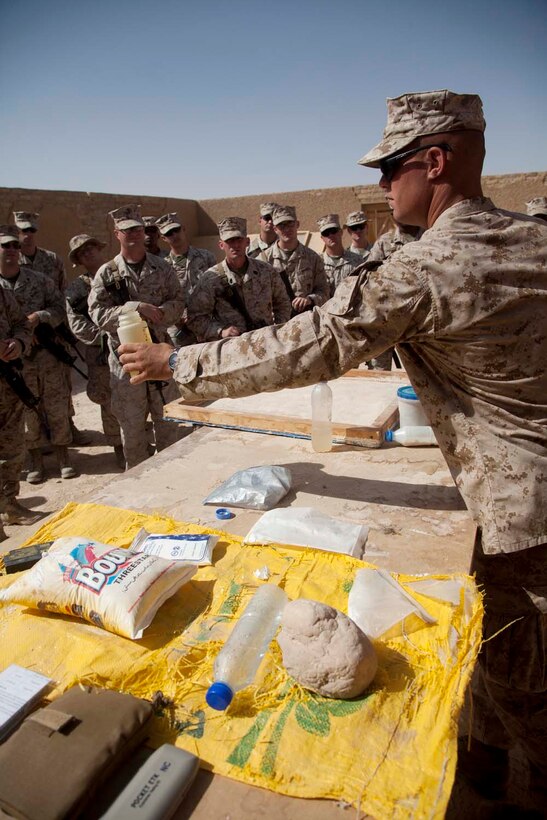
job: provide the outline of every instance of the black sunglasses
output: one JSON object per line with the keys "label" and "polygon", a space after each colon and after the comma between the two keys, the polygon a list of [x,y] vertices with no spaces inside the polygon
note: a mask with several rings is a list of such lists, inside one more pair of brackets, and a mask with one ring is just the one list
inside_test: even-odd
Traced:
{"label": "black sunglasses", "polygon": [[340,228],[332,227],[321,232],[321,236],[326,237],[331,236],[337,233],[338,233],[339,229]]}
{"label": "black sunglasses", "polygon": [[265,221],[272,221],[272,216],[271,214],[267,214],[260,217]]}
{"label": "black sunglasses", "polygon": [[351,232],[359,232],[364,230],[365,226],[364,222],[363,224],[360,224],[349,226],[348,227]]}
{"label": "black sunglasses", "polygon": [[404,159],[420,152],[434,147],[439,148],[448,152],[452,151],[451,146],[443,142],[444,143],[424,145],[389,157],[380,161],[379,166],[381,172],[386,181],[390,182],[395,174],[399,165]]}
{"label": "black sunglasses", "polygon": [[29,233],[33,234],[37,232],[37,229],[35,228],[29,227],[31,228],[26,228],[20,229],[22,233]]}
{"label": "black sunglasses", "polygon": [[1,243],[2,248],[7,249],[20,249],[21,247],[20,243],[16,241],[8,241],[10,242]]}
{"label": "black sunglasses", "polygon": [[173,228],[165,233],[164,236],[167,237],[171,237],[179,233],[181,229],[179,228]]}

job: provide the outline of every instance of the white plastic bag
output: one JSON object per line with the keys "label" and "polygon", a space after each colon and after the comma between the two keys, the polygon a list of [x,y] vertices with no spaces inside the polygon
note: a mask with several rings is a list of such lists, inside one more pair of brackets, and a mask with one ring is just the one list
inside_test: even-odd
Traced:
{"label": "white plastic bag", "polygon": [[347,554],[361,559],[368,534],[368,529],[365,525],[353,524],[333,518],[313,508],[302,507],[272,510],[264,514],[253,526],[243,541],[249,544],[267,544],[276,543],[315,548],[327,551]]}
{"label": "white plastic bag", "polygon": [[[398,633],[404,628],[407,633],[420,625],[436,623],[435,619],[385,570],[379,569],[364,568],[357,571],[348,601],[348,615],[369,637],[374,639],[384,635],[394,627],[399,626]],[[414,623],[410,622],[404,623],[410,616],[414,616]]]}
{"label": "white plastic bag", "polygon": [[292,486],[292,477],[289,469],[281,466],[259,466],[236,472],[211,493],[202,503],[209,505],[215,505],[262,510],[271,510],[288,492]]}

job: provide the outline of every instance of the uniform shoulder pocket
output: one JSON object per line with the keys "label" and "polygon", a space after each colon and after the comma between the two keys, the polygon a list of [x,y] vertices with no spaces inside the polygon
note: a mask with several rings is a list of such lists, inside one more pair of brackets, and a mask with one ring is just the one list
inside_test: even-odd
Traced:
{"label": "uniform shoulder pocket", "polygon": [[358,301],[361,288],[368,277],[368,272],[364,271],[357,275],[349,275],[340,283],[331,299],[323,305],[322,309],[333,315],[343,316],[349,313]]}

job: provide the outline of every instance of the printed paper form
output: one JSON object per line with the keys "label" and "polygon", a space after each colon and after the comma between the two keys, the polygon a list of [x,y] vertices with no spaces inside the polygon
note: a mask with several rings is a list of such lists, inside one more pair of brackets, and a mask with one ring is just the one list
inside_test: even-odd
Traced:
{"label": "printed paper form", "polygon": [[39,673],[26,669],[15,664],[12,664],[0,673],[0,737],[11,728],[11,724],[22,718],[37,700],[51,682],[49,678]]}

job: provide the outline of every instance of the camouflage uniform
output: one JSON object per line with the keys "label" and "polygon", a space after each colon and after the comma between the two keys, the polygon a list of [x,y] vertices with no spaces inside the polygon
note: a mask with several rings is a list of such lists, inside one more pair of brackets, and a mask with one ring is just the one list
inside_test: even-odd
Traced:
{"label": "camouflage uniform", "polygon": [[[66,367],[48,351],[34,343],[25,354],[23,372],[25,382],[33,394],[40,398],[50,431],[52,444],[56,446],[68,446],[72,440],[69,419],[69,390],[65,373]],[[13,293],[26,316],[34,312],[39,314],[41,322],[55,327],[66,319],[63,296],[47,274],[21,267],[17,278],[12,280],[0,276],[0,285]],[[27,430],[26,440],[29,450],[36,450],[48,443],[47,435],[36,413],[26,408],[25,414]]]}
{"label": "camouflage uniform", "polygon": [[268,244],[261,239],[260,234],[251,240],[247,251],[247,255],[252,258],[256,258],[266,251],[271,247],[273,243]]}
{"label": "camouflage uniform", "polygon": [[38,247],[33,258],[29,257],[21,253],[20,258],[20,265],[30,269],[44,273],[51,278],[60,292],[64,294],[67,286],[67,277],[63,261],[55,252]]}
{"label": "camouflage uniform", "polygon": [[322,259],[319,255],[299,242],[294,252],[286,252],[280,248],[276,241],[269,249],[262,254],[260,258],[272,265],[274,269],[287,275],[295,297],[307,297],[311,299],[314,305],[321,305],[329,299],[329,288]]}
{"label": "camouflage uniform", "polygon": [[[290,318],[291,304],[285,287],[278,273],[268,264],[259,260],[249,258],[246,273],[233,272],[228,266],[226,260],[216,265],[202,276],[199,287],[194,291],[194,317],[187,321],[199,342],[219,339],[221,331],[225,328],[233,325],[244,333],[254,328],[286,322]],[[238,308],[238,299],[229,292],[236,289],[253,324],[250,328],[247,319]]]}
{"label": "camouflage uniform", "polygon": [[[547,683],[547,559],[547,508],[545,501],[547,462],[547,430],[545,423],[547,344],[547,226],[535,219],[495,208],[490,200],[480,197],[464,200],[446,209],[418,241],[406,244],[381,267],[346,278],[326,306],[298,316],[280,328],[265,328],[242,338],[191,347],[180,353],[174,374],[184,400],[234,397],[332,379],[396,344],[457,485],[478,527],[486,570],[478,574],[487,594],[487,636],[527,611],[525,624],[513,626],[488,643],[480,659],[492,706],[513,738],[520,738],[529,760],[545,769],[544,746],[547,733],[546,687]],[[475,706],[475,736],[485,731]],[[501,567],[491,582],[488,567]],[[516,651],[521,666],[516,670],[511,660]]]}
{"label": "camouflage uniform", "polygon": [[353,245],[348,248],[348,252],[359,256],[361,262],[366,261],[369,257],[373,245],[369,242],[365,248],[360,248]]}
{"label": "camouflage uniform", "polygon": [[[119,343],[117,331],[120,314],[137,309],[141,301],[160,307],[164,313],[164,322],[160,325],[151,325],[150,329],[157,341],[171,343],[166,327],[174,324],[181,316],[183,305],[181,289],[175,272],[169,263],[153,255],[147,253],[140,274],[133,271],[120,253],[114,259],[101,267],[94,278],[89,299],[89,311],[91,319],[101,330],[108,333],[110,350],[109,365],[111,375],[112,409],[120,424],[125,457],[129,468],[149,457],[145,428],[147,414],[151,415],[155,433],[156,449],[161,450],[178,440],[184,432],[174,423],[163,421],[163,405],[178,397],[175,384],[153,382],[137,385],[130,385],[130,376],[124,373],[116,354]],[[120,299],[117,285],[125,282],[131,300],[124,303]]]}
{"label": "camouflage uniform", "polygon": [[367,261],[382,262],[386,260],[395,252],[409,242],[418,241],[419,235],[414,235],[403,230],[400,226],[396,226],[395,228],[381,235],[375,242],[370,251]]}
{"label": "camouflage uniform", "polygon": [[170,334],[176,346],[182,346],[196,342],[196,337],[188,327],[188,319],[197,314],[193,302],[193,295],[200,280],[205,272],[216,264],[215,256],[208,250],[190,246],[186,255],[176,255],[171,251],[166,259],[176,271],[184,297],[184,309],[182,315],[182,320],[174,328],[170,328]]}
{"label": "camouflage uniform", "polygon": [[[19,479],[25,456],[25,436],[24,405],[4,380],[0,376],[0,509],[5,500],[14,498],[18,495],[20,486]],[[30,347],[31,332],[25,316],[13,294],[6,288],[0,286],[0,341],[15,337],[21,342],[24,351]],[[0,361],[0,368],[7,363]]]}
{"label": "camouflage uniform", "polygon": [[107,361],[108,357],[107,338],[89,318],[88,299],[93,279],[89,273],[84,273],[71,282],[67,288],[66,299],[67,319],[72,332],[80,342],[84,343],[84,356],[88,371],[87,394],[91,401],[100,405],[102,424],[107,443],[114,447],[121,444],[120,426],[111,409],[110,373]]}
{"label": "camouflage uniform", "polygon": [[326,275],[330,290],[330,296],[332,297],[336,289],[343,280],[363,261],[360,256],[346,249],[343,256],[331,256],[325,252],[322,255]]}

